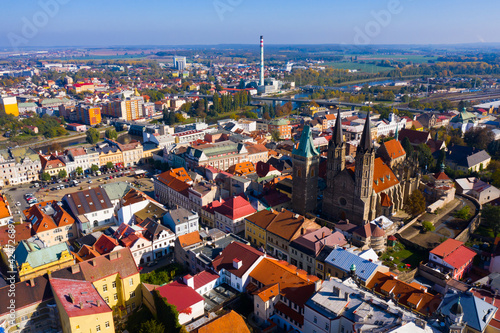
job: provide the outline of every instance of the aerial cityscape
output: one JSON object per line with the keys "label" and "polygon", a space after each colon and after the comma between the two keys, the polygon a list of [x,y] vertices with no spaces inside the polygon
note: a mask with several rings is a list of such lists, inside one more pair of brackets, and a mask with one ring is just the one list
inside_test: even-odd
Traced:
{"label": "aerial cityscape", "polygon": [[212,333],[500,333],[500,41],[496,2],[439,1],[434,3],[407,0],[332,2],[213,0],[181,3],[116,1],[31,0],[5,3],[0,30],[0,333]]}

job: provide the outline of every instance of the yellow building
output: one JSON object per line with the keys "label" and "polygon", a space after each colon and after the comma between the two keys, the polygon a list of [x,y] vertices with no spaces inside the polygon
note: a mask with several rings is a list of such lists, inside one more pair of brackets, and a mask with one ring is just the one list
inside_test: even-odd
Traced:
{"label": "yellow building", "polygon": [[21,281],[25,281],[42,275],[48,272],[54,271],[68,267],[74,264],[74,259],[68,246],[66,243],[62,243],[47,247],[41,248],[36,244],[23,240],[18,245],[12,257],[15,261],[20,282]]}
{"label": "yellow building", "polygon": [[82,262],[78,265],[86,280],[91,282],[97,291],[112,310],[114,317],[122,318],[128,315],[142,303],[142,295],[140,285],[140,276],[135,262],[129,248],[119,249],[106,255],[101,256]]}
{"label": "yellow building", "polygon": [[276,214],[269,210],[263,210],[245,218],[245,238],[255,246],[265,248],[266,244],[266,229],[276,217]]}
{"label": "yellow building", "polygon": [[87,281],[74,280],[55,278],[50,278],[50,283],[58,310],[62,328],[64,333],[82,333],[107,332],[111,333],[115,332],[112,309],[106,303],[91,283]]}
{"label": "yellow building", "polygon": [[116,146],[112,146],[108,144],[108,145],[101,148],[96,148],[99,153],[99,165],[102,166],[106,166],[107,162],[112,162],[114,165],[119,164],[123,164],[123,154],[121,150],[117,147]]}
{"label": "yellow building", "polygon": [[62,161],[58,159],[56,155],[52,154],[53,155],[40,155],[41,166],[42,168],[42,173],[47,173],[52,177],[57,177],[60,171],[63,170],[67,172],[65,163]]}
{"label": "yellow building", "polygon": [[2,111],[6,113],[7,114],[11,114],[15,116],[19,116],[19,110],[17,101],[16,97],[1,97],[0,100],[0,111]]}

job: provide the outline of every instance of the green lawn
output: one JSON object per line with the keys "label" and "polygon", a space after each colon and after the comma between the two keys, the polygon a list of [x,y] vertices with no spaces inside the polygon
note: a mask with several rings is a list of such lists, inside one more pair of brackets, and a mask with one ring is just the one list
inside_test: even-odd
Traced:
{"label": "green lawn", "polygon": [[157,285],[162,285],[167,283],[171,281],[176,277],[184,274],[185,270],[183,265],[176,263],[171,264],[155,270],[148,273],[140,274],[141,282]]}
{"label": "green lawn", "polygon": [[[381,256],[380,255],[380,260],[382,260],[384,265],[394,270],[394,264],[397,264],[397,269],[400,271],[405,271],[410,270],[416,268],[423,259],[425,259],[427,254],[421,251],[417,251],[405,248],[405,246],[399,242],[392,248],[388,248],[386,252]],[[407,269],[406,264],[412,265]],[[389,260],[391,256],[394,260]]]}
{"label": "green lawn", "polygon": [[474,233],[483,236],[487,237],[496,238],[492,229],[488,227],[483,224],[480,224],[478,228],[476,229]]}

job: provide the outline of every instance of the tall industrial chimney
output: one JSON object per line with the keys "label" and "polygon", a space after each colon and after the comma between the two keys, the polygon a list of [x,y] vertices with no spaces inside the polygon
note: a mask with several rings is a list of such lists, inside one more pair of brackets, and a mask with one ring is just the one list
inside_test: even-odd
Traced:
{"label": "tall industrial chimney", "polygon": [[261,53],[260,76],[260,85],[263,86],[264,86],[264,47],[263,36],[260,36],[260,49]]}

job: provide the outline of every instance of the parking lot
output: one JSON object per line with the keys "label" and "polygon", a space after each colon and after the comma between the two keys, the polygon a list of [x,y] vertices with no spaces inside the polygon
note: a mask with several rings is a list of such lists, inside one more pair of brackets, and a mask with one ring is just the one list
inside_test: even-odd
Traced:
{"label": "parking lot", "polygon": [[[25,199],[26,194],[32,194],[40,202],[52,200],[60,201],[66,194],[75,192],[82,189],[95,187],[100,185],[123,181],[127,182],[149,195],[153,195],[154,191],[153,182],[148,178],[137,179],[133,176],[135,169],[125,171],[129,171],[129,175],[120,176],[123,171],[111,172],[97,176],[89,175],[89,179],[82,176],[76,178],[78,185],[72,187],[71,180],[52,183],[44,182],[44,188],[40,187],[36,188],[33,183],[4,187],[2,193],[6,195],[12,211],[15,222],[19,222],[23,216],[21,212],[30,206]],[[41,184],[42,182],[37,182]]]}

